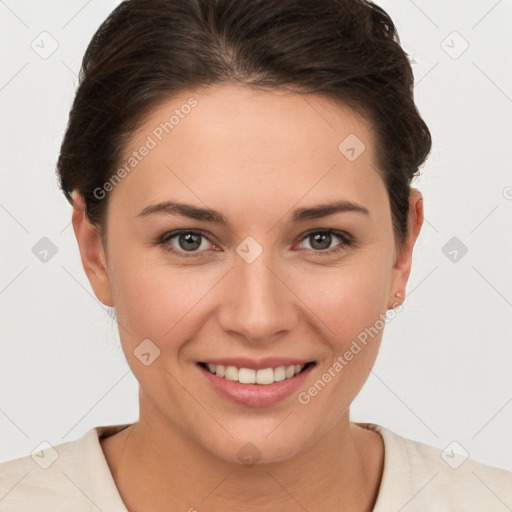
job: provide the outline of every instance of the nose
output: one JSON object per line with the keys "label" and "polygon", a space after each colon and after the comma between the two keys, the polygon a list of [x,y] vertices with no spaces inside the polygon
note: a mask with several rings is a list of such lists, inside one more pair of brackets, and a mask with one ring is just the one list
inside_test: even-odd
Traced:
{"label": "nose", "polygon": [[239,336],[245,343],[256,344],[271,343],[284,336],[287,332],[292,331],[298,322],[300,302],[293,292],[293,283],[289,283],[285,271],[273,262],[270,253],[264,252],[253,262],[249,263],[240,258],[236,258],[234,267],[224,285],[225,289],[222,295],[225,299],[221,307],[218,318],[222,329],[231,336]]}

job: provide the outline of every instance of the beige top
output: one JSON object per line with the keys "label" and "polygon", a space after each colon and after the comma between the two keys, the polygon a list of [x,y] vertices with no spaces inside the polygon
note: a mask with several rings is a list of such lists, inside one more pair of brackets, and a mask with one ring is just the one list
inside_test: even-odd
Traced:
{"label": "beige top", "polygon": [[[450,448],[442,453],[438,448],[402,437],[388,429],[372,423],[355,423],[360,426],[373,430],[382,436],[385,450],[383,474],[374,512],[506,512],[512,510],[512,473],[503,469],[495,468],[458,455]],[[44,449],[31,455],[5,462],[0,464],[0,512],[127,512],[116,486],[99,442],[99,437],[106,437],[126,428],[129,424],[94,427],[90,429],[79,439]]]}

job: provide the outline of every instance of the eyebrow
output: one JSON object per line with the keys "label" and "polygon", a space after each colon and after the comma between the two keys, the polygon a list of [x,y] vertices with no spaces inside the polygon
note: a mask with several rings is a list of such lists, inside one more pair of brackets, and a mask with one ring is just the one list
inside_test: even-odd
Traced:
{"label": "eyebrow", "polygon": [[[229,226],[229,221],[225,216],[216,210],[207,208],[201,208],[187,204],[174,201],[165,201],[145,207],[136,217],[144,217],[156,214],[176,215],[196,220],[224,226]],[[296,223],[317,219],[343,212],[355,212],[369,215],[368,209],[361,205],[347,200],[340,200],[322,204],[311,207],[298,208],[293,213],[289,222]]]}

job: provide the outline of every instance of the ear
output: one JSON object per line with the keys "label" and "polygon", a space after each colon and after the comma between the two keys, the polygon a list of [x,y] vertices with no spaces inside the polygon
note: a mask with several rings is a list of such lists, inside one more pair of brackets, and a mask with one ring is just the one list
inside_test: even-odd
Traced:
{"label": "ear", "polygon": [[99,229],[90,222],[86,214],[85,203],[82,196],[75,190],[72,194],[73,202],[73,208],[72,221],[73,227],[79,248],[83,266],[89,281],[97,298],[106,306],[113,307],[114,305],[111,293],[108,277],[106,257],[102,243]]}
{"label": "ear", "polygon": [[[393,267],[392,274],[389,303],[388,304],[388,309],[396,307],[404,301],[406,285],[410,274],[412,260],[413,248],[420,232],[424,220],[423,201],[423,197],[419,190],[411,188],[409,199],[408,228],[407,236],[397,256]],[[394,296],[398,292],[400,296]]]}

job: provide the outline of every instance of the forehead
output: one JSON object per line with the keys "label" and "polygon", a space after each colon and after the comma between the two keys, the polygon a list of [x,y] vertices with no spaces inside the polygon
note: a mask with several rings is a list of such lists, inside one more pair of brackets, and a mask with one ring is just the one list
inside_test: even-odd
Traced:
{"label": "forehead", "polygon": [[274,203],[280,197],[284,202],[297,201],[307,193],[313,201],[315,194],[324,199],[326,192],[345,192],[361,202],[368,198],[380,177],[375,164],[373,134],[367,121],[348,107],[324,96],[294,93],[283,90],[259,90],[233,85],[223,85],[192,90],[175,96],[162,103],[149,114],[134,135],[121,163],[127,169],[126,176],[113,190],[113,197],[124,190],[131,202],[141,206],[151,199],[168,200],[170,195],[185,195],[190,199],[207,198],[221,203],[236,194],[259,195],[261,208],[267,202]]}
{"label": "forehead", "polygon": [[[172,134],[175,140],[187,139],[187,147],[215,148],[218,143],[234,145],[232,153],[241,153],[245,150],[265,149],[258,145],[265,143],[268,150],[272,150],[272,157],[286,142],[286,148],[295,147],[297,154],[301,156],[314,144],[320,144],[319,149],[336,149],[340,140],[351,133],[365,141],[367,148],[371,149],[373,142],[369,123],[351,108],[324,95],[310,94],[301,94],[282,89],[261,90],[248,87],[228,84],[201,88],[172,97],[151,111],[135,135],[134,142],[139,142],[150,133],[158,144]],[[242,146],[237,146],[236,142],[243,142]],[[173,149],[178,152],[179,147]]]}

